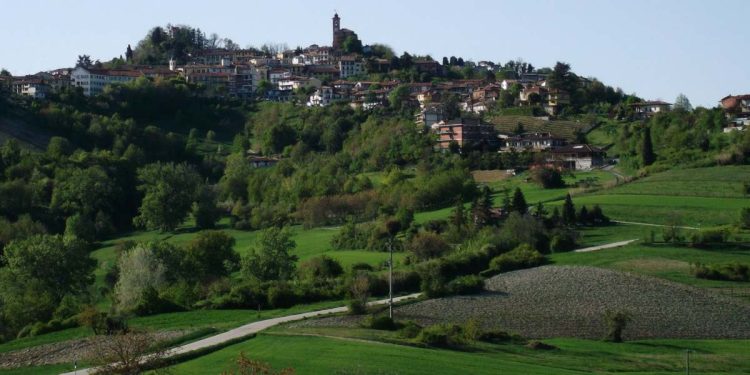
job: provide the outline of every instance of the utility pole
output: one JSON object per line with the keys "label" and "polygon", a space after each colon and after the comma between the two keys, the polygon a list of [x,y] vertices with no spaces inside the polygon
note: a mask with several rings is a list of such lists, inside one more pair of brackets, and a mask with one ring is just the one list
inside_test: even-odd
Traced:
{"label": "utility pole", "polygon": [[690,373],[690,354],[691,350],[687,349],[689,350],[686,350],[686,374],[689,375]]}
{"label": "utility pole", "polygon": [[389,239],[389,317],[392,321],[393,317],[393,235]]}

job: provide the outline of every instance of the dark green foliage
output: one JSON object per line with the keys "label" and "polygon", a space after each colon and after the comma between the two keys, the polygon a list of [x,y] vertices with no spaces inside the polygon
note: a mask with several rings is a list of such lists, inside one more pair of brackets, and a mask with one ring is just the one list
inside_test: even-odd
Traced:
{"label": "dark green foliage", "polygon": [[409,242],[406,247],[416,258],[418,260],[425,260],[435,258],[439,258],[450,250],[450,246],[440,235],[429,232],[419,232]]}
{"label": "dark green foliage", "polygon": [[730,234],[730,230],[727,228],[715,228],[713,229],[705,229],[697,231],[691,232],[689,238],[690,246],[699,247],[706,247],[712,244],[721,244],[727,242],[729,238]]}
{"label": "dark green foliage", "polygon": [[76,214],[67,218],[65,228],[65,236],[68,237],[68,236],[77,238],[90,243],[94,241],[96,237],[96,228],[94,222],[84,216]]}
{"label": "dark green foliage", "polygon": [[189,212],[201,185],[200,177],[193,167],[186,164],[162,163],[154,163],[138,170],[138,178],[141,184],[137,187],[144,195],[138,215],[134,220],[135,224],[150,229],[159,229],[163,231],[171,231],[183,222]]}
{"label": "dark green foliage", "polygon": [[323,255],[321,256],[309,259],[301,263],[297,270],[300,280],[319,281],[336,278],[344,273],[343,268],[339,262],[329,256]]}
{"label": "dark green foliage", "polygon": [[528,206],[522,191],[517,187],[514,192],[510,208],[512,212],[516,212],[523,215],[528,212]]}
{"label": "dark green foliage", "polygon": [[263,231],[258,241],[250,253],[246,256],[242,258],[242,270],[245,275],[256,278],[263,281],[272,280],[286,280],[292,276],[296,267],[297,256],[289,253],[296,247],[296,243],[292,240],[290,231],[286,228],[282,229],[273,227]]}
{"label": "dark green foliage", "polygon": [[561,218],[563,223],[568,226],[575,225],[576,221],[576,214],[575,207],[571,198],[570,194],[567,194],[563,205],[562,214]]}
{"label": "dark green foliage", "polygon": [[493,330],[491,331],[485,331],[480,334],[477,340],[496,344],[511,343],[525,343],[526,341],[523,337],[503,331]]}
{"label": "dark green foliage", "polygon": [[399,335],[405,338],[412,339],[418,337],[418,336],[422,329],[420,325],[412,321],[407,321],[403,323],[402,322],[402,326],[399,331]]}
{"label": "dark green foliage", "polygon": [[559,348],[555,346],[540,341],[534,340],[530,342],[525,346],[527,347],[534,350],[555,350]]}
{"label": "dark green foliage", "polygon": [[459,295],[464,295],[477,294],[484,290],[484,278],[476,275],[467,275],[458,277],[450,281],[447,286],[449,293]]}
{"label": "dark green foliage", "polygon": [[423,328],[416,340],[422,343],[429,346],[444,348],[457,347],[465,343],[465,339],[463,334],[463,330],[461,326],[453,324],[439,324]]}
{"label": "dark green foliage", "polygon": [[554,232],[550,241],[550,252],[561,252],[570,251],[575,249],[577,245],[577,234],[575,231],[562,229]]}
{"label": "dark green foliage", "polygon": [[743,228],[750,228],[750,208],[745,207],[741,209],[740,214],[740,226]]}
{"label": "dark green foliage", "polygon": [[217,199],[215,191],[208,186],[204,186],[199,192],[197,197],[197,201],[192,204],[192,214],[195,220],[196,226],[201,229],[212,229],[221,216],[222,212],[217,206]]}
{"label": "dark green foliage", "polygon": [[643,166],[648,166],[654,163],[656,159],[654,152],[654,148],[651,136],[651,130],[649,127],[645,127],[643,131],[644,132],[643,136],[641,156],[641,162]]}
{"label": "dark green foliage", "polygon": [[531,177],[534,181],[541,186],[546,189],[559,188],[565,187],[565,184],[563,180],[562,175],[557,169],[553,168],[548,168],[538,168],[532,171]]}
{"label": "dark green foliage", "polygon": [[276,283],[268,289],[268,306],[275,308],[287,308],[292,306],[298,302],[298,297],[290,285],[284,282]]}
{"label": "dark green foliage", "polygon": [[370,316],[364,324],[369,328],[379,330],[394,331],[398,329],[398,326],[395,321],[391,318],[387,316]]}
{"label": "dark green foliage", "polygon": [[541,252],[546,253],[549,249],[549,236],[542,220],[528,214],[523,215],[513,211],[507,218],[500,231],[500,237],[513,247],[523,244],[527,244]]}
{"label": "dark green foliage", "polygon": [[210,279],[228,275],[236,266],[239,260],[239,256],[234,250],[235,239],[231,236],[222,231],[206,230],[198,233],[196,237],[187,244],[184,249],[185,253],[184,258],[185,267],[190,270],[189,275],[197,280]]}
{"label": "dark green foliage", "polygon": [[528,245],[524,244],[519,246],[511,251],[493,258],[490,263],[489,267],[492,272],[501,273],[521,269],[535,267],[542,265],[545,260],[543,255]]}
{"label": "dark green foliage", "polygon": [[148,287],[143,292],[136,305],[132,310],[133,313],[139,316],[145,316],[171,312],[183,311],[182,307],[172,302],[161,297],[157,291],[153,287]]}
{"label": "dark green foliage", "polygon": [[745,264],[741,264],[709,265],[697,263],[691,266],[691,271],[694,276],[698,278],[717,280],[745,282],[750,281],[750,266]]}

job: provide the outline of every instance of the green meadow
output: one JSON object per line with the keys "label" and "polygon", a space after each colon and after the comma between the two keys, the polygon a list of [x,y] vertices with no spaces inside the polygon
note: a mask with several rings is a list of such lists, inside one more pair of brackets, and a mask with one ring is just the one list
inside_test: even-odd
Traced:
{"label": "green meadow", "polygon": [[291,367],[301,374],[570,374],[609,373],[663,374],[684,372],[685,350],[691,350],[691,369],[697,373],[745,373],[750,366],[750,354],[747,350],[750,340],[658,340],[638,341],[616,344],[598,341],[571,339],[552,339],[543,341],[556,346],[557,350],[533,350],[520,345],[476,344],[465,350],[433,349],[352,338],[337,338],[335,329],[329,329],[326,336],[294,335],[293,331],[288,334],[262,334],[257,337],[190,361],[175,366],[170,369],[178,374],[194,374],[221,373],[230,370],[242,352],[249,358],[269,362],[277,369]]}

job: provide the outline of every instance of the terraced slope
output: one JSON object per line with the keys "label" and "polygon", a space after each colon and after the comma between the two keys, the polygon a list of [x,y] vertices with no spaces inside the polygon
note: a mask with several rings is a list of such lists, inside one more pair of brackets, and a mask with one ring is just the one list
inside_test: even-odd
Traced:
{"label": "terraced slope", "polygon": [[550,133],[554,136],[563,138],[569,141],[573,141],[577,132],[581,131],[585,133],[590,129],[589,124],[581,122],[571,121],[562,121],[554,120],[550,121],[528,116],[496,116],[489,119],[489,122],[494,125],[497,130],[504,133],[511,133],[515,131],[520,123],[526,132],[543,132]]}

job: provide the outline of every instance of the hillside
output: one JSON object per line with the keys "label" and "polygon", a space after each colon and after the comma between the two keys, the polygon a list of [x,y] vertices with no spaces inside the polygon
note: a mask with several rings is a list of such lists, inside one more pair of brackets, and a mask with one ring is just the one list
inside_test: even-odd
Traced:
{"label": "hillside", "polygon": [[14,139],[22,146],[36,150],[45,150],[52,135],[49,131],[24,121],[7,117],[0,116],[0,144],[3,144],[6,140]]}

